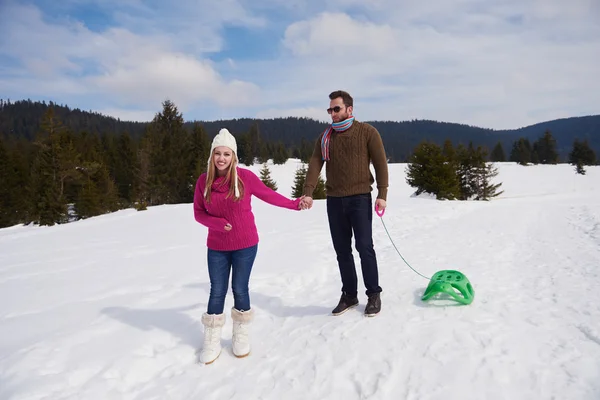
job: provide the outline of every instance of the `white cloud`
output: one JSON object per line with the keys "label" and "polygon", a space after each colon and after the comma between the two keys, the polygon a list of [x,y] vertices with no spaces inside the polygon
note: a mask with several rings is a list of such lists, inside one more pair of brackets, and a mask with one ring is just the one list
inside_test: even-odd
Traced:
{"label": "white cloud", "polygon": [[[355,111],[358,118],[396,120],[423,118],[469,123],[494,128],[517,127],[547,119],[597,113],[600,102],[600,82],[597,78],[597,67],[600,63],[600,2],[593,0],[574,0],[570,2],[555,0],[453,0],[428,2],[420,0],[325,0],[264,0],[259,2],[248,0],[186,0],[170,4],[137,0],[71,0],[56,4],[66,11],[71,3],[86,2],[102,7],[120,26],[92,30],[71,18],[47,20],[35,6],[4,5],[0,25],[0,55],[20,60],[21,66],[4,65],[0,72],[0,92],[20,93],[21,97],[54,97],[56,101],[78,107],[112,110],[159,110],[162,100],[169,97],[188,118],[198,118],[198,110],[205,110],[201,118],[260,116],[306,116],[327,121],[328,92],[345,89],[355,96]],[[259,29],[281,26],[279,55],[259,60],[240,59],[230,55],[216,62],[211,60],[227,45],[222,31],[231,25]]]}
{"label": "white cloud", "polygon": [[169,51],[162,46],[149,43],[146,39],[122,30],[113,30],[102,37],[108,40],[108,46],[104,46],[105,53],[101,60],[103,72],[86,80],[93,86],[108,94],[116,95],[130,104],[159,104],[166,96],[184,109],[198,101],[211,100],[224,107],[245,105],[249,105],[249,98],[257,94],[258,88],[250,83],[235,80],[226,83],[209,60],[201,60],[186,54]]}
{"label": "white cloud", "polygon": [[[141,1],[135,1],[133,5],[123,4],[119,1],[110,0],[107,4],[104,0],[93,0],[94,3],[111,11],[116,7],[115,18],[120,26],[126,27],[130,30],[144,36],[158,33],[167,34],[174,39],[172,44],[175,48],[183,50],[197,56],[220,51],[223,47],[222,30],[225,25],[251,27],[263,27],[267,22],[264,18],[251,14],[248,9],[238,0],[179,0],[175,2],[153,2],[149,5]],[[140,12],[131,12],[132,8],[140,10]]]}
{"label": "white cloud", "polygon": [[[600,27],[590,15],[594,10],[590,1],[580,0],[570,4],[555,2],[537,2],[527,5],[511,0],[503,0],[483,3],[471,0],[462,0],[435,4],[420,1],[364,3],[365,13],[356,18],[344,13],[325,13],[291,24],[286,31],[282,44],[291,52],[285,68],[288,79],[281,92],[294,92],[294,100],[319,90],[321,94],[305,102],[306,107],[325,106],[330,89],[345,88],[353,94],[356,102],[365,101],[355,108],[358,117],[364,119],[401,119],[426,118],[460,122],[495,128],[513,128],[549,119],[599,112],[595,105],[600,104],[600,83],[597,78],[597,67],[600,63]],[[549,24],[549,20],[564,15],[563,24]],[[277,98],[277,94],[270,92],[270,97]],[[276,77],[285,81],[284,74]]]}
{"label": "white cloud", "polygon": [[286,47],[296,56],[319,57],[323,56],[334,57],[344,63],[353,52],[366,58],[375,55],[382,56],[397,46],[399,41],[395,31],[388,25],[378,25],[367,22],[361,22],[353,19],[346,14],[340,13],[323,13],[313,19],[294,23],[287,28],[283,42]]}
{"label": "white cloud", "polygon": [[97,97],[101,96],[108,108],[125,107],[159,108],[162,101],[167,98],[172,99],[183,112],[206,102],[213,103],[223,107],[238,107],[248,105],[259,93],[257,85],[237,79],[227,81],[218,72],[211,61],[177,50],[177,41],[170,36],[158,33],[142,36],[122,28],[110,28],[100,33],[92,32],[78,22],[65,23],[58,25],[45,22],[37,7],[12,5],[7,8],[7,23],[1,32],[9,36],[0,49],[0,53],[8,54],[19,59],[23,65],[14,68],[10,78],[0,80],[2,86],[22,93],[24,97],[31,95],[59,98],[75,93],[96,96],[95,104],[100,103]]}

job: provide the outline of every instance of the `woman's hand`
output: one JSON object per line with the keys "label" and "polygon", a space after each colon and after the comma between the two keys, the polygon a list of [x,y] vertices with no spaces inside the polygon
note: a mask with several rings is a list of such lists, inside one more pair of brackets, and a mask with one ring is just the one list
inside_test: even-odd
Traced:
{"label": "woman's hand", "polygon": [[298,207],[299,210],[301,210],[305,209],[304,204],[304,200],[305,196],[303,196],[299,198]]}
{"label": "woman's hand", "polygon": [[299,208],[302,210],[310,209],[312,207],[313,201],[312,197],[306,196],[302,196],[301,200],[299,204]]}

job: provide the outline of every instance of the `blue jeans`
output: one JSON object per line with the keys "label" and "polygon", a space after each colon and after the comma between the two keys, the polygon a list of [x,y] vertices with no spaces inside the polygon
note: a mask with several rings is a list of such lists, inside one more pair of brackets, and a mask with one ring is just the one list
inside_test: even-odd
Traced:
{"label": "blue jeans", "polygon": [[207,258],[210,281],[211,286],[207,312],[209,314],[223,314],[225,300],[228,289],[230,272],[232,269],[232,287],[234,298],[234,307],[240,311],[250,311],[249,280],[252,268],[257,252],[258,245],[234,251],[219,251],[208,249]]}
{"label": "blue jeans", "polygon": [[378,267],[372,237],[372,222],[373,214],[371,193],[341,197],[327,197],[327,211],[332,241],[336,254],[342,282],[342,291],[351,297],[355,297],[358,291],[357,287],[358,283],[356,269],[352,249],[352,237],[354,232],[355,240],[355,245],[360,257],[362,273],[367,295],[381,292],[382,288],[379,285]]}

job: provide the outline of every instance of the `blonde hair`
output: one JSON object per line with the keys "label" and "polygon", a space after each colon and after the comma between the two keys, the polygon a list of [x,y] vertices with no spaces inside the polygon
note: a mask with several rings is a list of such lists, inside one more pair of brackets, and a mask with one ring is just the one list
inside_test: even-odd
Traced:
{"label": "blonde hair", "polygon": [[[227,198],[233,197],[234,201],[238,201],[244,196],[244,188],[242,180],[238,176],[236,168],[238,164],[238,161],[236,153],[232,151],[232,160],[226,173],[225,178],[221,185],[229,185],[229,191],[226,197]],[[217,168],[213,161],[214,151],[209,157],[209,167],[207,168],[206,189],[204,198],[207,204],[210,203],[212,189],[212,185],[217,175]],[[235,197],[235,185],[229,183],[237,181],[238,185],[239,197]]]}

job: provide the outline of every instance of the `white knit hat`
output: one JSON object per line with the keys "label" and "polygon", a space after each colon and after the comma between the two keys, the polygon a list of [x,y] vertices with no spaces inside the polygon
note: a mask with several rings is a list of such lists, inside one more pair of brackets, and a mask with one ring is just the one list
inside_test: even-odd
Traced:
{"label": "white knit hat", "polygon": [[216,147],[223,146],[230,148],[237,156],[237,145],[235,137],[225,128],[222,128],[219,132],[214,138],[211,147],[211,152],[210,150],[211,155]]}
{"label": "white knit hat", "polygon": [[[211,168],[211,165],[213,161],[213,152],[216,147],[224,146],[229,148],[233,151],[234,155],[234,159],[237,159],[237,145],[235,137],[225,128],[222,128],[217,135],[213,139],[209,155],[207,166],[207,170]],[[236,175],[235,183],[235,194],[236,198],[239,197],[238,179]],[[207,186],[205,189],[205,195],[208,189]]]}

